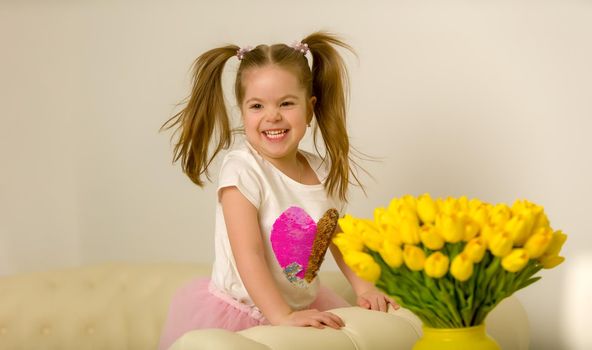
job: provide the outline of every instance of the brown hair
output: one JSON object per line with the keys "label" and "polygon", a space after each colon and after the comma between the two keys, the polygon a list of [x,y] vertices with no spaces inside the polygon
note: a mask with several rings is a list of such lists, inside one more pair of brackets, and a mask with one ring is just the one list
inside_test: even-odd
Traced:
{"label": "brown hair", "polygon": [[[244,97],[243,72],[249,69],[272,64],[292,71],[305,89],[308,97],[316,96],[314,111],[316,121],[313,139],[316,150],[323,159],[329,158],[330,170],[325,185],[326,191],[331,195],[336,195],[342,200],[346,200],[351,174],[355,184],[362,185],[353,172],[349,140],[346,127],[346,108],[348,93],[348,75],[344,61],[335,47],[338,46],[353,51],[351,47],[332,34],[324,32],[315,32],[302,40],[308,47],[312,56],[312,72],[309,66],[306,57],[303,53],[285,44],[261,45],[244,54],[239,66],[235,82],[235,96],[240,106]],[[194,64],[193,87],[185,107],[166,122],[161,129],[169,129],[177,125],[175,133],[179,133],[178,141],[175,145],[173,163],[181,159],[183,171],[199,186],[204,186],[203,175],[209,180],[208,168],[212,161],[221,150],[229,147],[232,142],[232,132],[223,96],[221,77],[226,61],[237,54],[239,47],[234,44],[208,51],[198,57]],[[326,156],[321,155],[318,148],[318,134],[319,130],[326,150]],[[215,146],[210,155],[208,151],[212,136],[216,136]]]}

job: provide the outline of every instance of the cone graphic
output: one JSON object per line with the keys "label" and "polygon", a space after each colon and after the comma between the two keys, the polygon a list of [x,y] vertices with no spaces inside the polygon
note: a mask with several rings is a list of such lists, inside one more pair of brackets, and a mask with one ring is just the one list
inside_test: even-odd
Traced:
{"label": "cone graphic", "polygon": [[309,283],[315,278],[321,265],[332,238],[335,233],[337,227],[339,215],[338,211],[335,209],[330,209],[326,211],[317,224],[317,232],[313,244],[305,275],[305,280]]}

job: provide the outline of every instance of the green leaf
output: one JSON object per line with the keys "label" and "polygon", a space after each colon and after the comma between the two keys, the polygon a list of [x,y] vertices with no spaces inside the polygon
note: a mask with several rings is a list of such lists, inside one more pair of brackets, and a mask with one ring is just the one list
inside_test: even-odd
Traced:
{"label": "green leaf", "polygon": [[527,280],[515,289],[515,291],[517,291],[524,288],[537,281],[541,279],[541,277],[539,276],[535,277],[533,277]]}

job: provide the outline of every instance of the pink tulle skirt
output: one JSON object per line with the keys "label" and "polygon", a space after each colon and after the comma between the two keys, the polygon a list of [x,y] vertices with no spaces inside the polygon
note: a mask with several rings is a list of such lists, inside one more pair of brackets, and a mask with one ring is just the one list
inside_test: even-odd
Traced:
{"label": "pink tulle skirt", "polygon": [[[269,323],[260,312],[245,305],[216,289],[210,282],[210,278],[200,278],[191,281],[179,289],[173,296],[160,340],[159,350],[165,350],[186,332],[197,329],[214,328],[220,328],[232,331],[237,331],[248,328]],[[348,302],[328,288],[320,286],[317,298],[309,307],[322,311],[342,307],[351,306]]]}

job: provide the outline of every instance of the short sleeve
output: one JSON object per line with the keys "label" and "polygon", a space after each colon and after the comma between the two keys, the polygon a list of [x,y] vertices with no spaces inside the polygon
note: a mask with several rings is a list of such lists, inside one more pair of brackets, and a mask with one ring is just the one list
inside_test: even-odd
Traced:
{"label": "short sleeve", "polygon": [[235,186],[258,210],[260,206],[262,195],[262,190],[261,177],[258,175],[253,166],[248,160],[237,155],[238,154],[229,153],[224,160],[220,170],[217,190],[218,202],[220,199],[220,191],[222,188]]}

